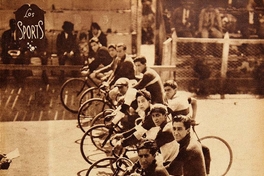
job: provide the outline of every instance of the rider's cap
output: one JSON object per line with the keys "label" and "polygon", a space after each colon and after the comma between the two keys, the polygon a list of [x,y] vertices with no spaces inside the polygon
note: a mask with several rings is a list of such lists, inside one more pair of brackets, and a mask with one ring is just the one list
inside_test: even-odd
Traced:
{"label": "rider's cap", "polygon": [[115,82],[114,87],[128,86],[129,83],[129,79],[124,77],[120,78]]}
{"label": "rider's cap", "polygon": [[157,103],[153,105],[152,105],[150,109],[150,113],[157,112],[164,114],[167,114],[168,110],[167,112],[167,107],[166,106],[162,104]]}
{"label": "rider's cap", "polygon": [[137,147],[138,152],[140,149],[150,149],[150,153],[153,154],[155,154],[158,148],[157,145],[156,141],[151,139],[142,139],[139,143],[139,145]]}
{"label": "rider's cap", "polygon": [[138,90],[136,94],[136,98],[140,96],[142,96],[146,98],[147,100],[151,100],[151,96],[150,92],[144,89],[140,89],[142,90]]}

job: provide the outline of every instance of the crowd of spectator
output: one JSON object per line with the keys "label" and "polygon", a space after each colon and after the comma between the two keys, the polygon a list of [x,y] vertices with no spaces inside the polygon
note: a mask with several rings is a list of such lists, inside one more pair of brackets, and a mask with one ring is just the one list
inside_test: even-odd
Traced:
{"label": "crowd of spectator", "polygon": [[240,1],[220,1],[204,0],[200,1],[192,0],[182,0],[177,3],[172,1],[168,1],[164,5],[164,17],[166,24],[167,33],[170,34],[175,31],[178,37],[190,37],[213,38],[222,38],[226,32],[237,34],[238,38],[248,39],[249,38],[263,38],[263,30],[264,22],[263,18],[264,12],[264,8],[263,1],[252,0]]}

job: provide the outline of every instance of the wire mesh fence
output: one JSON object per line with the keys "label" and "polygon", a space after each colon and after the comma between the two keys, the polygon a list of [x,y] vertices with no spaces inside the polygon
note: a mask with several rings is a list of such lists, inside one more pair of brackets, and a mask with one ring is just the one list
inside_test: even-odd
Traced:
{"label": "wire mesh fence", "polygon": [[163,64],[176,65],[176,80],[179,84],[181,89],[195,92],[199,94],[226,93],[259,93],[257,89],[259,85],[259,82],[263,82],[264,76],[263,77],[258,73],[260,69],[259,67],[264,64],[264,40],[256,39],[230,39],[227,35],[224,39],[184,38],[175,38],[169,43],[164,42],[164,47],[166,51],[170,50],[171,54],[164,54],[164,60]]}

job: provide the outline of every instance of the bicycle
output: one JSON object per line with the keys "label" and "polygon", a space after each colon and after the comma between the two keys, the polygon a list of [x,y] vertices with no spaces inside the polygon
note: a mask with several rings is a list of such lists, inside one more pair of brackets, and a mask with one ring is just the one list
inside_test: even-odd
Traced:
{"label": "bicycle", "polygon": [[[94,87],[99,87],[99,85],[95,83],[93,79],[91,78],[89,73],[88,73],[82,78],[71,78],[64,82],[60,90],[60,98],[61,102],[65,109],[73,113],[78,113],[78,110],[80,106],[80,98],[82,94],[87,88]],[[94,94],[90,94],[90,96],[87,92],[86,96],[83,97],[83,99],[86,98],[87,100],[94,97]],[[85,69],[86,68],[82,68],[81,71]],[[88,92],[91,93],[93,92]]]}
{"label": "bicycle", "polygon": [[[102,98],[92,98],[86,101],[82,104],[81,105],[78,111],[77,117],[78,123],[78,127],[84,132],[88,131],[87,130],[87,128],[91,127],[95,122],[90,123],[94,118],[98,119],[102,118],[102,114],[103,115],[105,116],[106,114],[102,113],[108,110],[110,111],[107,114],[109,114],[115,109],[116,109],[117,105],[115,105],[112,101],[109,96],[109,90],[106,89],[104,84],[98,88],[90,88],[84,93],[90,92],[90,94],[98,97],[99,96]],[[100,114],[100,117],[97,115]]]}
{"label": "bicycle", "polygon": [[[94,161],[98,160],[98,157],[103,157],[108,156],[110,155],[113,148],[110,142],[111,142],[111,138],[114,134],[121,133],[127,130],[128,130],[121,125],[122,122],[120,121],[113,128],[111,123],[113,118],[114,118],[115,114],[111,113],[112,114],[105,115],[103,119],[100,120],[102,120],[101,124],[96,124],[92,126],[86,131],[81,140],[80,147],[81,154],[85,161],[89,163],[89,164],[93,164],[95,162]],[[90,152],[92,147],[91,146],[91,141],[95,148],[98,149],[96,154],[94,151],[92,156]],[[139,119],[135,120],[135,125],[139,124],[142,120],[141,118],[137,118]]]}
{"label": "bicycle", "polygon": [[98,160],[98,155],[93,158],[93,155],[90,155],[91,143],[100,151],[101,151],[100,155],[102,155],[102,154],[107,156],[111,153],[112,149],[112,145],[110,144],[110,140],[113,134],[120,133],[123,131],[121,126],[120,128],[119,124],[117,124],[115,128],[110,128],[111,121],[114,116],[115,115],[110,115],[109,117],[104,119],[104,124],[98,124],[93,126],[86,131],[83,136],[81,140],[80,146],[80,150],[84,160],[90,164],[94,164],[94,161]]}
{"label": "bicycle", "polygon": [[[203,145],[201,146],[205,146],[209,149],[210,153],[210,158],[208,158],[208,151],[203,148],[203,152],[205,157],[206,167],[207,172],[210,172],[210,175],[215,176],[223,176],[227,174],[231,167],[233,159],[233,155],[232,150],[229,144],[223,139],[217,136],[205,136],[200,138],[197,133],[195,129],[195,126],[199,125],[199,123],[195,123],[197,124],[192,125],[192,130],[197,138],[197,140]],[[207,160],[208,161],[210,162],[208,164]]]}
{"label": "bicycle", "polygon": [[[93,175],[109,175],[114,176],[123,175],[130,169],[134,166],[134,162],[136,162],[129,159],[130,158],[134,156],[132,155],[137,155],[136,148],[137,147],[125,147],[120,150],[116,151],[114,147],[111,152],[112,154],[112,156],[103,158],[98,160],[90,166],[86,174],[86,176]],[[110,142],[111,146],[114,146],[112,140]],[[130,156],[128,156],[128,152],[132,152],[130,154]]]}

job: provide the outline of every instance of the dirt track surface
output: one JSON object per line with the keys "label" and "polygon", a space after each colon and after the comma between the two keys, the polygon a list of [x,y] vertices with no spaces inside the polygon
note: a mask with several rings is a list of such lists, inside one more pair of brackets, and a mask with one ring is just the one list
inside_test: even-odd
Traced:
{"label": "dirt track surface", "polygon": [[[0,175],[7,176],[63,176],[85,175],[85,171],[89,166],[81,156],[79,143],[83,133],[76,127],[77,123],[73,115],[65,111],[65,116],[64,120],[59,114],[58,119],[54,120],[54,114],[58,110],[60,114],[65,110],[59,106],[59,101],[55,100],[58,102],[58,106],[50,109],[50,114],[45,115],[47,119],[43,120],[44,115],[40,120],[14,120],[13,115],[11,120],[3,120],[6,114],[1,111],[2,117],[2,121],[0,124],[0,153],[7,153],[17,148],[20,150],[20,157],[14,159],[10,166],[9,170],[1,170]],[[230,176],[247,176],[264,175],[264,169],[263,165],[264,155],[264,140],[263,136],[264,130],[263,118],[264,110],[264,99],[257,99],[253,97],[245,98],[243,95],[243,98],[234,98],[222,100],[217,98],[215,99],[198,100],[198,113],[197,118],[201,125],[196,128],[200,136],[214,135],[225,139],[229,144],[233,151],[233,163],[231,168],[227,175]],[[19,110],[28,110],[17,104]],[[26,115],[24,119],[30,119],[33,115]],[[91,144],[91,153],[94,153],[94,148]],[[4,106],[6,101],[1,101],[1,106]],[[6,109],[13,108],[11,103]],[[37,106],[33,102],[31,106]],[[67,120],[70,116],[73,120]],[[7,110],[4,112],[11,112]]]}

